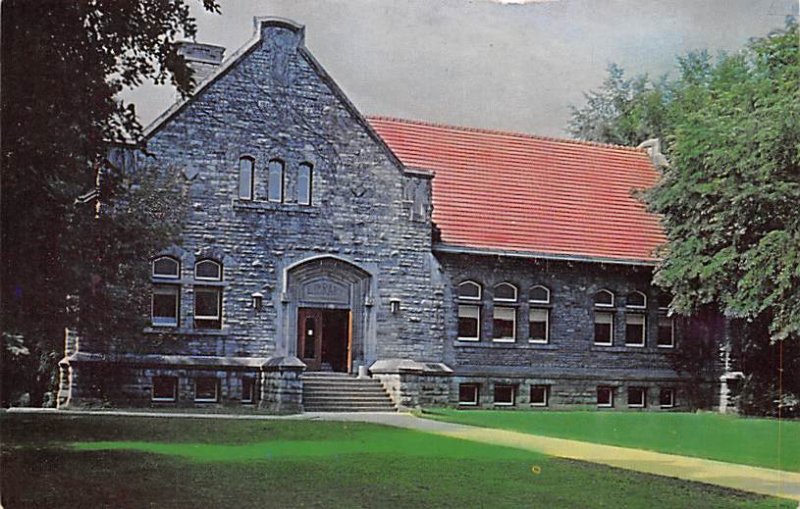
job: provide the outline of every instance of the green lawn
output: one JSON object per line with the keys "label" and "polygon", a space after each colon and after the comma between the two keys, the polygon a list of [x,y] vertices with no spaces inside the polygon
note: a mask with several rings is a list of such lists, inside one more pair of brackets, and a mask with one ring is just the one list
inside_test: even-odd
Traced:
{"label": "green lawn", "polygon": [[519,450],[480,444],[411,431],[365,424],[298,421],[236,421],[131,417],[0,414],[0,466],[2,502],[6,508],[33,507],[169,507],[454,507],[633,508],[644,507],[675,508],[795,508],[795,503],[715,487],[543,456]]}
{"label": "green lawn", "polygon": [[498,411],[438,409],[425,411],[423,417],[464,424],[505,429],[533,434],[629,447],[791,471],[800,471],[800,421],[747,418],[716,414],[577,411],[568,412]]}

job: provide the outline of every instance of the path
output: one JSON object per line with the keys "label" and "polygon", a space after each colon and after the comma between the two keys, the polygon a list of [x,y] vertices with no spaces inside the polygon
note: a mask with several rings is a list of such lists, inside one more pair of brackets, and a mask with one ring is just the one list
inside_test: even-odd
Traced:
{"label": "path", "polygon": [[449,437],[533,451],[556,457],[585,461],[652,474],[711,484],[764,495],[786,498],[800,502],[800,473],[782,471],[717,461],[578,441],[547,437],[497,429],[477,427],[418,418],[410,414],[390,413],[308,413],[290,416],[276,416],[249,414],[208,414],[123,411],[73,411],[17,408],[8,411],[18,413],[41,413],[139,416],[169,418],[194,418],[312,420],[368,422],[421,431]]}

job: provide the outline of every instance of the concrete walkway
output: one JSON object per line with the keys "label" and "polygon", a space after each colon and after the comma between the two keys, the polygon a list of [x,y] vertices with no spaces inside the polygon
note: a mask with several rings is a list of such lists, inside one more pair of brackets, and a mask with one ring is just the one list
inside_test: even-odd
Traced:
{"label": "concrete walkway", "polygon": [[208,414],[124,411],[66,411],[62,410],[15,408],[8,411],[14,413],[46,413],[72,415],[108,415],[171,418],[198,418],[275,420],[314,420],[367,422],[421,431],[449,437],[533,451],[556,457],[585,461],[652,474],[711,484],[753,493],[790,499],[800,502],[800,473],[782,471],[690,457],[534,435],[490,428],[484,428],[418,418],[410,414],[388,413],[309,413],[287,416],[279,416],[244,414]]}

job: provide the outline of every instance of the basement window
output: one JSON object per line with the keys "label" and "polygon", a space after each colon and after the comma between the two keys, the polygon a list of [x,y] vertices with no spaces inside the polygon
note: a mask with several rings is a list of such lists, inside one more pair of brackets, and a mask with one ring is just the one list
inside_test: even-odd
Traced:
{"label": "basement window", "polygon": [[195,379],[195,393],[194,402],[218,402],[218,392],[219,386],[217,378],[209,377],[202,377]]}
{"label": "basement window", "polygon": [[173,402],[177,400],[177,377],[162,376],[152,377],[152,385],[151,400],[155,402]]}
{"label": "basement window", "polygon": [[253,404],[255,401],[255,379],[252,377],[244,377],[241,379],[242,389],[242,393],[241,404]]}
{"label": "basement window", "polygon": [[628,407],[635,408],[644,408],[646,405],[646,389],[642,387],[628,387]]}
{"label": "basement window", "polygon": [[611,387],[603,386],[599,386],[597,389],[597,407],[613,407],[613,390]]}
{"label": "basement window", "polygon": [[546,385],[532,385],[530,388],[530,406],[536,406],[543,407],[548,406],[549,392],[549,387]]}
{"label": "basement window", "polygon": [[506,384],[496,384],[494,387],[494,406],[513,406],[515,403],[515,386]]}
{"label": "basement window", "polygon": [[473,383],[459,384],[459,405],[466,406],[477,406],[479,403],[479,385]]}
{"label": "basement window", "polygon": [[673,408],[675,405],[675,393],[674,389],[670,388],[662,388],[659,393],[659,404],[661,408]]}

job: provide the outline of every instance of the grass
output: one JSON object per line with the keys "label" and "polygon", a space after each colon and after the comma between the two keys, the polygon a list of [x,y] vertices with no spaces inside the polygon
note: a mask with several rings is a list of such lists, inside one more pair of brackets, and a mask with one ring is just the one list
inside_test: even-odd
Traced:
{"label": "grass", "polygon": [[423,417],[457,423],[510,430],[533,434],[635,448],[797,472],[800,471],[800,421],[780,421],[772,419],[743,418],[729,415],[713,414],[622,412],[523,412],[441,409],[425,411]]}
{"label": "grass", "polygon": [[226,507],[476,507],[629,508],[648,507],[673,508],[794,508],[796,503],[716,487],[548,457],[524,451],[475,443],[411,431],[358,423],[291,421],[241,421],[83,416],[0,414],[0,469],[3,507],[30,507]]}

